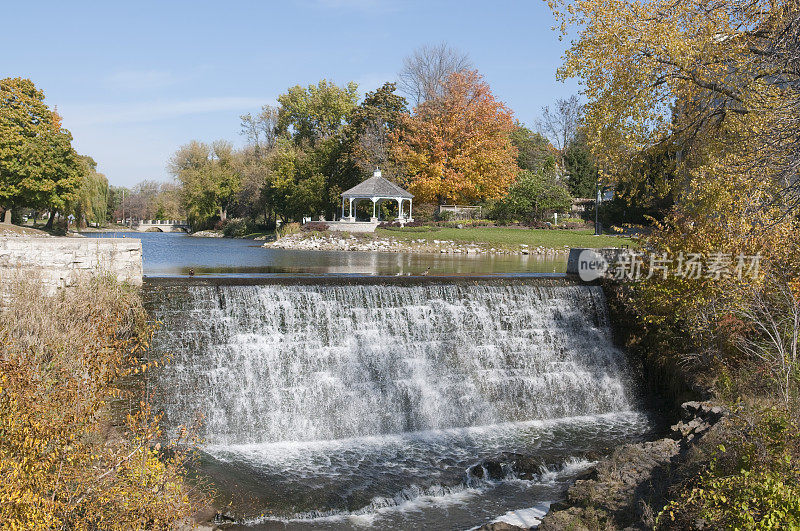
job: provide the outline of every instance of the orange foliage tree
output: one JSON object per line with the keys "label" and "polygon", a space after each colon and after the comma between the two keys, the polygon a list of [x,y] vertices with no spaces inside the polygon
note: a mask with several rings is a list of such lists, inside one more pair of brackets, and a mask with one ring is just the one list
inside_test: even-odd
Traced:
{"label": "orange foliage tree", "polygon": [[404,115],[401,119],[401,127],[392,135],[392,155],[405,167],[409,180],[409,188],[418,200],[425,202],[469,202],[502,197],[519,170],[515,161],[517,151],[511,142],[510,134],[514,127],[511,111],[501,102],[495,99],[488,85],[476,70],[452,73],[444,83],[442,96],[422,103],[416,108],[413,115]]}

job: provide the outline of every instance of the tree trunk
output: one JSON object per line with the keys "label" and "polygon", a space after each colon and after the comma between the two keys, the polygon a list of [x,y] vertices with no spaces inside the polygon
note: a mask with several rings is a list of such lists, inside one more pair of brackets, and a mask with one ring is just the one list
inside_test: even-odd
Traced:
{"label": "tree trunk", "polygon": [[223,224],[224,223],[226,222],[227,214],[226,209],[225,209],[222,207],[220,207],[220,220]]}
{"label": "tree trunk", "polygon": [[6,224],[10,224],[11,222],[11,216],[12,212],[10,207],[9,207],[4,210],[3,216],[2,223]]}
{"label": "tree trunk", "polygon": [[46,230],[51,230],[53,229],[53,225],[56,213],[56,210],[50,210],[50,215],[46,224],[45,227]]}

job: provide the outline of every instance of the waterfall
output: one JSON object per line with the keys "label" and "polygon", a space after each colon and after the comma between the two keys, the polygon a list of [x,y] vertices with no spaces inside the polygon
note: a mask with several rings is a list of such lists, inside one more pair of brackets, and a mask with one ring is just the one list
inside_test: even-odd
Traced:
{"label": "waterfall", "polygon": [[193,285],[157,290],[152,310],[163,325],[156,338],[156,350],[170,354],[170,362],[159,375],[157,396],[169,425],[192,424],[199,414],[203,418],[201,433],[210,444],[327,440],[629,411],[634,407],[623,354],[612,345],[604,295],[599,286],[537,285],[511,282],[404,285],[283,285],[219,286]]}

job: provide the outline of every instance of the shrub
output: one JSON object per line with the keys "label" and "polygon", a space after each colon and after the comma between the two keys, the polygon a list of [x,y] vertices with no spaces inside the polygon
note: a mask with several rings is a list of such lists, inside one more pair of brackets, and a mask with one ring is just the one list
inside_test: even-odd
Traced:
{"label": "shrub", "polygon": [[276,228],[275,234],[277,239],[283,238],[292,234],[298,233],[301,231],[301,227],[299,223],[294,222],[292,223],[285,223]]}
{"label": "shrub", "polygon": [[448,210],[442,211],[441,210],[437,213],[436,218],[436,220],[445,222],[450,221],[454,218],[454,212]]}
{"label": "shrub", "polygon": [[[136,289],[102,277],[62,291],[54,296],[45,295],[33,280],[19,281],[9,302],[0,311],[0,339],[4,346],[0,359],[0,481],[0,522],[12,529],[120,529],[169,528],[188,516],[201,498],[184,480],[184,463],[188,455],[177,446],[162,447],[158,422],[139,392],[122,383],[158,363],[141,360],[152,334]],[[132,406],[122,429],[113,429],[109,403],[125,399]]]}
{"label": "shrub", "polygon": [[700,521],[714,529],[800,529],[800,437],[796,412],[787,409],[740,404],[733,415],[717,433],[711,442],[703,440],[700,445],[718,444],[713,451],[706,451],[713,457],[699,474],[689,476],[689,480],[676,498],[664,507],[657,519],[657,529],[692,528]]}
{"label": "shrub", "polygon": [[230,238],[241,238],[252,232],[252,231],[246,219],[230,219],[222,226],[223,236]]}
{"label": "shrub", "polygon": [[318,221],[316,222],[308,222],[300,226],[300,230],[304,232],[319,232],[328,231],[330,227],[327,223]]}

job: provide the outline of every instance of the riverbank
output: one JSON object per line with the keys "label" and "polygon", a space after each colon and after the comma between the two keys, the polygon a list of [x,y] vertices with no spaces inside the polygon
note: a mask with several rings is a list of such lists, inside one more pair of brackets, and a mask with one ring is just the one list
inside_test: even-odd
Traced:
{"label": "riverbank", "polygon": [[509,238],[506,232],[498,233],[485,232],[483,236],[457,232],[462,230],[467,231],[477,229],[452,229],[433,232],[404,232],[384,230],[376,233],[315,232],[304,232],[288,235],[274,242],[265,243],[264,247],[295,250],[344,251],[405,253],[422,253],[492,255],[533,255],[566,258],[572,246],[579,244],[589,247],[619,246],[624,239],[612,236],[601,236],[596,239],[592,236],[563,234],[571,231],[538,231],[542,232],[560,232],[543,238],[539,233],[526,233],[519,229],[506,229],[520,232]]}

